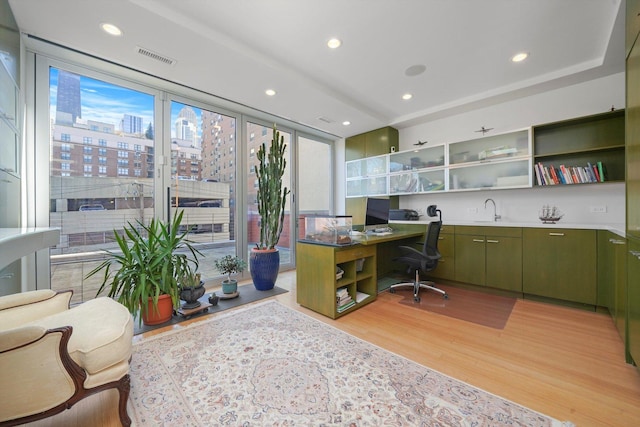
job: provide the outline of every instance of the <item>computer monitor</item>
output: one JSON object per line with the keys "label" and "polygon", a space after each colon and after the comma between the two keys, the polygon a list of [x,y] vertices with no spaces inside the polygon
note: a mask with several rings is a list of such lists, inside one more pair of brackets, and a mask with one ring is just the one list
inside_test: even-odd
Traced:
{"label": "computer monitor", "polygon": [[371,229],[386,228],[388,227],[390,204],[390,199],[376,198],[367,198],[366,201],[365,224],[365,229],[369,230]]}

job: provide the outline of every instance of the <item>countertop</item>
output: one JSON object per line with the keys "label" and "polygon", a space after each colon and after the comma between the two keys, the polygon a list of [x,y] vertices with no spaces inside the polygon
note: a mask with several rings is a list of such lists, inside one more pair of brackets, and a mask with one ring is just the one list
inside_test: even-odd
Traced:
{"label": "countertop", "polygon": [[[563,222],[561,220],[554,224],[545,224],[540,221],[536,222],[498,221],[476,221],[454,220],[443,220],[443,225],[478,226],[501,227],[517,227],[540,228],[550,228],[583,229],[606,230],[613,232],[621,237],[626,238],[625,228],[625,224],[595,224],[575,223]],[[420,220],[418,221],[389,221],[390,227],[393,228],[393,223],[410,224],[427,224],[432,221],[426,220]]]}
{"label": "countertop", "polygon": [[59,243],[60,237],[60,230],[56,228],[38,227],[31,227],[29,228],[0,228],[0,270],[15,261],[38,250],[50,247]]}

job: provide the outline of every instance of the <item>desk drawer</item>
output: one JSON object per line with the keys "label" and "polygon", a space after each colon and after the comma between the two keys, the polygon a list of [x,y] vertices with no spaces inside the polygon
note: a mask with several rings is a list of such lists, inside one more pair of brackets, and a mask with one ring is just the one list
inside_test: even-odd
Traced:
{"label": "desk drawer", "polygon": [[341,263],[358,259],[375,255],[376,251],[376,247],[374,245],[366,246],[359,245],[354,247],[340,250],[336,251],[335,258],[336,263]]}

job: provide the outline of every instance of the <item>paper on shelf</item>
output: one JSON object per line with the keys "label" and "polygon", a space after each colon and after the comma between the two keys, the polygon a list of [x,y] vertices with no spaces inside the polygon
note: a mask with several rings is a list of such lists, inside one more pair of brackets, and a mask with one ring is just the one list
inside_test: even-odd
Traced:
{"label": "paper on shelf", "polygon": [[357,292],[356,295],[356,302],[359,303],[361,302],[370,296],[371,295],[361,292]]}

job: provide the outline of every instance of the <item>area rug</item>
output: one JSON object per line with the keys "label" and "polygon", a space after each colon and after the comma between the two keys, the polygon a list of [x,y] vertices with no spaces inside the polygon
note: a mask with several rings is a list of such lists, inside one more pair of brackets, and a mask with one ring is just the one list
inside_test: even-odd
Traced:
{"label": "area rug", "polygon": [[451,378],[359,339],[272,300],[239,309],[190,325],[183,329],[169,331],[134,344],[131,366],[131,389],[128,411],[137,426],[463,426],[556,426],[569,425]]}
{"label": "area rug", "polygon": [[402,287],[396,289],[396,294],[404,297],[399,303],[410,307],[435,313],[496,329],[504,329],[516,302],[516,298],[486,293],[451,286],[436,284],[437,287],[447,292],[449,298],[445,299],[438,293],[422,289],[420,291],[420,302],[414,302],[412,287]]}
{"label": "area rug", "polygon": [[[218,312],[226,310],[273,296],[288,292],[287,290],[276,286],[273,289],[261,291],[256,289],[253,283],[238,286],[238,297],[230,299],[220,299],[217,305],[210,307],[205,311],[193,314],[188,317],[183,317],[175,313],[170,320],[164,323],[157,325],[147,325],[143,324],[136,318],[134,324],[134,334],[139,334],[153,330],[182,322],[186,320],[204,315]],[[203,302],[207,302],[210,291],[198,300]],[[216,292],[218,296],[222,292]]]}

